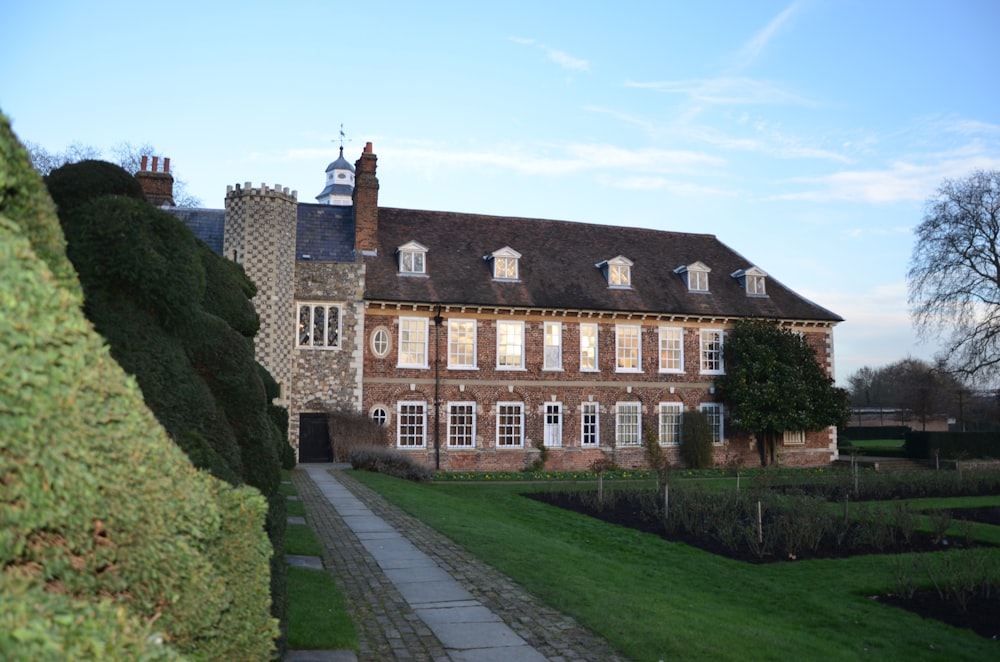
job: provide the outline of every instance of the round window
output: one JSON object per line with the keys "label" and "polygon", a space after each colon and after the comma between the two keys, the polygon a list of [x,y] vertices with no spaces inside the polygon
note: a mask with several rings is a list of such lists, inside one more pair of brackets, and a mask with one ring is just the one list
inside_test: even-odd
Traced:
{"label": "round window", "polygon": [[379,358],[383,358],[389,353],[391,346],[391,337],[387,328],[379,327],[372,332],[371,339],[371,347],[374,354]]}
{"label": "round window", "polygon": [[382,407],[375,407],[371,413],[371,417],[374,422],[380,426],[384,427],[388,422],[388,414],[386,409]]}

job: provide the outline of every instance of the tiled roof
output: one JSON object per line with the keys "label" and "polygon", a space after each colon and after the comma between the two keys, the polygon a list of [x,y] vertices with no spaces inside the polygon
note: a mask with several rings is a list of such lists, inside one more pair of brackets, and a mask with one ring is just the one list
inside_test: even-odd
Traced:
{"label": "tiled roof", "polygon": [[223,251],[224,225],[225,211],[220,209],[183,208],[177,207],[171,207],[163,209],[174,215],[190,228],[195,235],[204,242],[215,252],[221,255]]}
{"label": "tiled roof", "polygon": [[350,262],[354,261],[354,223],[352,206],[344,206],[309,204],[299,203],[298,208],[298,218],[296,248],[296,260]]}
{"label": "tiled roof", "polygon": [[[671,232],[606,225],[387,208],[379,208],[378,256],[366,258],[366,300],[600,311],[632,311],[642,313],[739,317],[756,316],[778,319],[842,322],[838,315],[794,293],[769,276],[766,282],[767,297],[749,297],[738,279],[729,274],[755,265],[711,235]],[[491,263],[483,259],[506,245],[521,254],[518,282],[497,282],[492,279]],[[413,240],[427,247],[426,275],[399,275],[395,249]],[[603,269],[594,266],[621,255],[631,261],[631,289],[609,288]],[[674,269],[700,261],[711,269],[709,293],[689,292],[683,277]]]}
{"label": "tiled roof", "polygon": [[346,184],[328,184],[316,197],[317,201],[324,198],[331,194],[350,196],[353,191],[353,186]]}

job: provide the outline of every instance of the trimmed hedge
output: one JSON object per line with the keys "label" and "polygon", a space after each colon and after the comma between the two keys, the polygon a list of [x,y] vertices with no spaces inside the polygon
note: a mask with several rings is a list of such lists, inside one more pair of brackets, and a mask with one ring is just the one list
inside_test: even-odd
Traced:
{"label": "trimmed hedge", "polygon": [[349,460],[353,469],[375,472],[418,482],[429,482],[433,480],[435,473],[433,469],[417,463],[409,456],[402,452],[382,447],[370,446],[352,448],[349,453]]}
{"label": "trimmed hedge", "polygon": [[843,427],[838,430],[838,438],[855,441],[862,441],[888,439],[903,439],[907,433],[911,431],[910,426],[857,426],[855,427]]}
{"label": "trimmed hedge", "polygon": [[[273,550],[263,531],[266,503],[255,489],[231,486],[195,469],[146,407],[137,385],[112,358],[106,345],[81,312],[80,287],[63,283],[66,264],[50,238],[60,232],[55,217],[47,213],[19,214],[24,210],[46,210],[45,204],[26,203],[23,198],[40,195],[40,184],[14,172],[28,162],[4,118],[0,120],[0,240],[0,353],[6,364],[0,375],[0,573],[0,657],[14,659],[171,659],[176,652],[197,659],[265,660],[271,656],[278,633],[277,621],[271,616],[269,563]],[[49,253],[43,261],[31,245],[37,236]]]}
{"label": "trimmed hedge", "polygon": [[905,448],[907,456],[920,459],[932,459],[937,450],[941,459],[977,459],[1000,458],[1000,432],[940,432],[912,431],[905,436]]}

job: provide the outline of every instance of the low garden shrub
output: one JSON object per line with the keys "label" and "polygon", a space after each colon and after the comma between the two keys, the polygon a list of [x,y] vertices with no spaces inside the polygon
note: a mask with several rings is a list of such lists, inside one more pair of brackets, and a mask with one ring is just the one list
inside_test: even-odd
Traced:
{"label": "low garden shrub", "polygon": [[407,455],[388,448],[367,446],[352,448],[349,456],[351,465],[354,469],[370,471],[419,482],[430,482],[434,477],[434,470],[417,463]]}
{"label": "low garden shrub", "polygon": [[372,421],[368,416],[355,412],[338,411],[328,413],[328,428],[335,463],[349,461],[353,449],[364,447],[375,447],[388,448],[390,443],[385,428]]}

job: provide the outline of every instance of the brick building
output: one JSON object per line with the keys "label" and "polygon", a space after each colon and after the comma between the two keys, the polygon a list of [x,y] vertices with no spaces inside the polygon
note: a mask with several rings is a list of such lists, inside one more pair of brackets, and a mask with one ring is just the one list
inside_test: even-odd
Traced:
{"label": "brick building", "polygon": [[[263,321],[256,342],[257,356],[282,385],[290,416],[290,440],[303,461],[327,458],[327,411],[360,412],[385,426],[395,446],[427,464],[446,470],[510,470],[525,468],[547,446],[549,469],[581,469],[609,454],[622,466],[642,466],[644,436],[654,434],[670,457],[676,457],[684,411],[702,410],[712,423],[718,462],[760,463],[755,438],[728,427],[725,408],[714,399],[713,379],[725,371],[722,350],[728,328],[741,317],[774,318],[805,336],[832,375],[834,327],[842,318],[796,294],[713,236],[604,225],[379,207],[375,156],[369,143],[354,167],[341,156],[327,168],[326,186],[315,204],[298,203],[296,193],[279,187],[229,187],[224,210],[172,210],[219,253],[242,264],[260,288],[254,303]],[[826,465],[836,458],[836,430],[785,433],[781,454],[786,465]]]}

